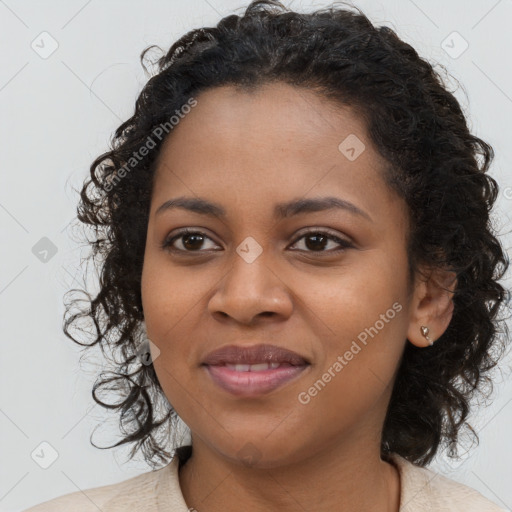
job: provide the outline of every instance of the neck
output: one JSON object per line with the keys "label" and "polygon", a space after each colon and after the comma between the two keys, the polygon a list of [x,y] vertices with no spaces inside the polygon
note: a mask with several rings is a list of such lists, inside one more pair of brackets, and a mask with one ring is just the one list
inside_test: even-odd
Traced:
{"label": "neck", "polygon": [[361,438],[360,442],[346,443],[342,446],[330,446],[320,453],[316,452],[313,456],[296,462],[269,468],[248,467],[210,450],[207,445],[192,436],[193,453],[179,473],[180,486],[187,505],[201,512],[223,512],[245,510],[253,512],[265,512],[278,509],[282,512],[302,510],[354,512],[364,510],[368,512],[399,512],[400,481],[396,466],[380,459],[380,445],[368,443],[368,439]]}

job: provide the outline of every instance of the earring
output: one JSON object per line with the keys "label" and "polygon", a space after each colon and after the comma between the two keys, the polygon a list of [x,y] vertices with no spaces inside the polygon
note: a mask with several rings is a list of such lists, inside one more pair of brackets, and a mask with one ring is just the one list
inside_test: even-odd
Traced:
{"label": "earring", "polygon": [[432,346],[434,343],[428,335],[429,334],[429,330],[428,327],[424,326],[421,326],[421,331],[422,335],[426,338],[430,345]]}

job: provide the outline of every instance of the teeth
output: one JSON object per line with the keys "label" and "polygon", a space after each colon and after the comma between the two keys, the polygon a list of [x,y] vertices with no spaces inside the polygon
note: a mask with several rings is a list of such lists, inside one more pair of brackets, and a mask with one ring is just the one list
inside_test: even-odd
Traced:
{"label": "teeth", "polygon": [[279,367],[280,363],[273,362],[271,363],[266,363],[250,364],[252,365],[246,364],[226,364],[225,366],[231,370],[242,372],[246,372],[250,371],[254,372],[267,370],[270,369],[275,369]]}
{"label": "teeth", "polygon": [[237,364],[235,365],[230,365],[233,370],[241,372],[245,372],[250,371],[250,366],[252,365],[241,364]]}

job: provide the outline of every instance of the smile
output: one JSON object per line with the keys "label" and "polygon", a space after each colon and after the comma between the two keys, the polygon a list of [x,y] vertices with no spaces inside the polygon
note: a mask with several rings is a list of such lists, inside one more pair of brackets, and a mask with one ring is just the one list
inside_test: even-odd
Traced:
{"label": "smile", "polygon": [[311,365],[306,357],[286,348],[269,344],[249,345],[231,345],[223,346],[207,354],[201,365],[207,372],[213,383],[225,391],[237,396],[254,397],[268,393],[282,386],[295,379]]}
{"label": "smile", "polygon": [[224,390],[234,395],[248,397],[254,397],[268,393],[284,385],[299,376],[310,365],[304,364],[305,365],[296,366],[285,363],[259,363],[257,364],[242,364],[208,365],[204,366],[214,383]]}

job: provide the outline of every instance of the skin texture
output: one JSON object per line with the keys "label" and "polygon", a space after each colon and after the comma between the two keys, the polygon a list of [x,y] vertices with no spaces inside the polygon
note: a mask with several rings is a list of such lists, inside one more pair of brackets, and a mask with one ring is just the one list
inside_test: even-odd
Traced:
{"label": "skin texture", "polygon": [[[428,349],[429,343],[420,333],[421,324],[429,327],[432,340],[439,338],[450,323],[453,307],[452,294],[440,287],[451,275],[437,272],[428,280],[407,281],[406,235],[408,230],[407,206],[381,179],[382,160],[369,141],[365,125],[351,109],[339,107],[311,91],[276,82],[248,93],[226,85],[197,95],[198,104],[173,130],[160,151],[152,198],[142,278],[142,298],[148,337],[160,351],[153,364],[168,400],[192,431],[193,456],[180,471],[180,483],[187,505],[201,512],[238,510],[399,511],[400,482],[396,468],[380,458],[381,433],[394,379],[406,342]],[[217,387],[200,364],[210,351],[228,344],[252,345],[267,342],[293,350],[313,363],[298,378],[258,398],[239,398]],[[349,201],[371,216],[371,221],[345,210],[309,212],[281,220],[273,218],[274,204],[294,199],[333,196]],[[307,404],[299,403],[298,394],[308,390],[348,350],[361,332],[375,324],[397,302],[402,308],[362,348]],[[225,220],[180,209],[170,210],[155,216],[156,209],[167,200],[182,196],[205,198],[226,208]],[[178,254],[160,247],[164,240],[185,227],[205,233],[204,244],[187,242],[186,236],[173,241]],[[365,143],[365,150],[352,162],[337,147],[351,133]],[[263,252],[250,264],[235,251],[248,236],[257,241]],[[354,245],[335,254],[340,245],[329,239],[323,249],[311,241],[311,234],[327,231]],[[242,464],[240,453],[253,453],[253,464]]]}

